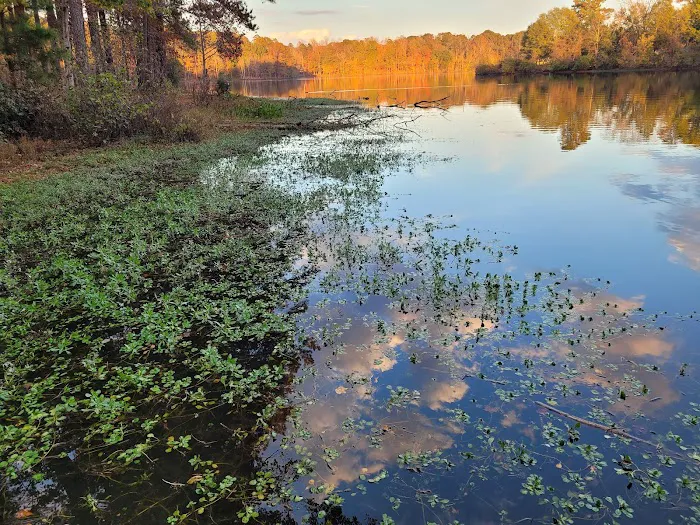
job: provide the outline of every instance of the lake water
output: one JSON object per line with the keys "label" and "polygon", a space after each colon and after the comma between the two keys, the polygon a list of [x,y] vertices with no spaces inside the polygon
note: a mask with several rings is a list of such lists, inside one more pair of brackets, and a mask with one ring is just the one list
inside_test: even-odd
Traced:
{"label": "lake water", "polygon": [[[700,519],[699,361],[700,243],[700,74],[682,73],[456,81],[452,79],[347,79],[245,83],[237,88],[246,95],[338,98],[374,106],[403,105],[389,110],[409,128],[398,150],[414,161],[381,169],[381,197],[367,219],[347,220],[311,252],[325,261],[302,319],[308,355],[289,396],[298,410],[269,446],[267,457],[278,466],[297,464],[296,490],[316,503],[301,503],[290,511],[294,519],[336,523],[470,523],[682,523],[684,519]],[[441,108],[415,109],[414,102],[441,100]],[[631,439],[605,431],[610,426],[624,430]]]}

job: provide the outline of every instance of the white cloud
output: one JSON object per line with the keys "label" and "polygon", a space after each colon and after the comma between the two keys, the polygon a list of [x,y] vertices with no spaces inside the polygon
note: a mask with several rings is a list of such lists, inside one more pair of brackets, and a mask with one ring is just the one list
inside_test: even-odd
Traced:
{"label": "white cloud", "polygon": [[327,40],[330,38],[331,34],[330,30],[326,28],[322,28],[318,29],[304,29],[299,31],[270,33],[268,36],[284,43],[297,43],[301,41],[306,42],[314,40],[319,42]]}

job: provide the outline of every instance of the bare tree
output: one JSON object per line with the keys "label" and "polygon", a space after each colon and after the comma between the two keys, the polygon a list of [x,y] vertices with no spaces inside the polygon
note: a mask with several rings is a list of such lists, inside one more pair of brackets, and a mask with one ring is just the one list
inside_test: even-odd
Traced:
{"label": "bare tree", "polygon": [[242,0],[193,0],[186,9],[187,16],[192,23],[197,34],[197,41],[201,60],[202,78],[208,77],[207,61],[215,54],[231,59],[238,59],[241,53],[242,37],[238,29],[243,28],[251,31],[257,29],[252,12]]}

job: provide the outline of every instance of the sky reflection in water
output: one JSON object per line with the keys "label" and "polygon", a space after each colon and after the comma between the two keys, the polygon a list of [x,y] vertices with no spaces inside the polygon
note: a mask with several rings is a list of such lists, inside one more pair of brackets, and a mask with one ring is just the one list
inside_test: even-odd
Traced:
{"label": "sky reflection in water", "polygon": [[[483,301],[448,300],[439,307],[415,284],[406,284],[407,304],[367,286],[363,276],[416,272],[421,257],[382,267],[377,258],[344,270],[344,287],[318,285],[305,318],[311,367],[305,368],[293,399],[302,408],[296,422],[288,424],[287,440],[273,444],[271,452],[284,459],[309,457],[316,472],[300,478],[299,488],[323,494],[332,486],[342,498],[345,516],[390,516],[398,523],[493,523],[573,515],[557,497],[582,507],[596,497],[613,496],[610,510],[596,515],[590,508],[576,511],[610,523],[621,496],[633,506],[638,523],[662,523],[690,510],[681,496],[676,508],[644,496],[615,470],[615,459],[629,453],[646,473],[662,460],[644,445],[627,445],[599,430],[584,427],[561,451],[544,436],[553,427],[570,438],[571,423],[535,406],[533,400],[556,402],[560,409],[606,424],[614,423],[654,443],[671,430],[696,446],[698,438],[674,416],[698,399],[696,339],[700,333],[694,314],[700,295],[700,157],[698,74],[648,76],[634,75],[529,80],[504,84],[491,80],[453,88],[399,89],[401,81],[349,80],[247,84],[247,94],[303,96],[306,91],[329,91],[337,97],[374,105],[448,97],[449,111],[425,110],[411,127],[419,136],[400,146],[408,152],[423,151],[426,161],[387,176],[382,189],[389,195],[381,212],[385,225],[361,235],[351,230],[339,234],[344,241],[371,251],[387,240],[404,248],[426,242],[425,230],[410,241],[396,232],[399,217],[442,217],[457,227],[433,232],[426,237],[457,240],[469,234],[519,248],[515,254],[507,250],[499,263],[478,247],[481,273],[509,274],[518,282],[542,283],[532,297],[549,304],[541,289],[552,286],[554,306],[528,312],[522,319],[546,324],[563,309],[570,317],[555,331],[537,335],[523,331],[517,314],[508,318],[509,306],[484,316]],[[686,468],[697,475],[697,467],[683,449],[659,453],[685,456],[664,469],[659,483],[675,494],[675,479]],[[553,489],[539,496],[523,494],[523,485],[532,473]],[[411,79],[413,86],[447,86],[450,79]],[[447,264],[446,274],[456,276],[464,267]],[[578,446],[598,447],[592,455]],[[377,89],[360,91],[367,82]]]}

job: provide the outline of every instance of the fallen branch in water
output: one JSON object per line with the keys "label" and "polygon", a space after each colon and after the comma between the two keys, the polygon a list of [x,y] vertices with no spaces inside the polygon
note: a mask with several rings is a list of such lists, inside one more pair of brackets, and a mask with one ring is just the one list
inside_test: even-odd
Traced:
{"label": "fallen branch in water", "polygon": [[662,449],[664,445],[652,442],[630,434],[624,430],[613,426],[608,426],[581,418],[558,409],[539,401],[535,401],[536,405],[565,418],[567,418],[583,425],[594,428],[634,441],[642,443],[657,449]]}
{"label": "fallen branch in water", "polygon": [[413,104],[413,107],[423,109],[436,108],[441,109],[445,109],[441,104],[450,97],[448,96],[443,98],[435,100],[425,100],[419,101]]}

